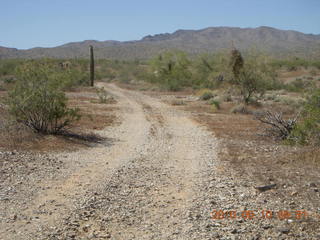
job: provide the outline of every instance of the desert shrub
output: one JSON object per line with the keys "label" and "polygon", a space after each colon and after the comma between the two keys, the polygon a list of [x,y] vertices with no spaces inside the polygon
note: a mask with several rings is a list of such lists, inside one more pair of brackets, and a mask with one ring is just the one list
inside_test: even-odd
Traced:
{"label": "desert shrub", "polygon": [[[239,88],[242,99],[245,104],[249,104],[253,96],[254,97],[262,97],[265,92],[269,87],[270,82],[274,82],[275,76],[275,72],[270,63],[269,58],[262,54],[258,52],[252,51],[249,52],[244,60],[241,56],[240,52],[234,53],[234,49],[231,54],[231,67],[232,77],[230,80],[231,83],[236,85]],[[237,60],[232,60],[234,58]]]}
{"label": "desert shrub", "polygon": [[17,79],[14,88],[10,91],[6,102],[9,107],[9,111],[16,121],[20,122],[37,132],[48,134],[56,134],[62,131],[72,123],[80,118],[79,109],[72,109],[67,107],[67,99],[62,89],[63,86],[55,71],[46,63],[32,62],[19,67],[16,73]]}
{"label": "desert shrub", "polygon": [[304,81],[304,80],[300,78],[296,78],[295,80],[290,83],[285,85],[285,89],[289,90],[287,91],[296,92],[300,92],[304,91],[312,85],[310,81]]}
{"label": "desert shrub", "polygon": [[301,119],[294,130],[292,136],[291,136],[293,140],[299,143],[304,144],[319,145],[320,143],[320,89],[318,89],[314,91],[314,93],[308,99],[304,106]]}
{"label": "desert shrub", "polygon": [[6,109],[1,109],[1,104],[0,107],[0,147],[10,150],[16,150],[21,147],[21,145],[25,142],[26,142],[30,143],[36,136],[36,134],[32,132],[29,128],[22,124],[18,123],[12,119]]}
{"label": "desert shrub", "polygon": [[[278,90],[285,89],[285,84],[277,78],[276,79],[276,74],[277,73],[273,72],[273,76],[267,81],[265,83],[266,90]],[[272,70],[270,71],[275,71],[273,70]]]}
{"label": "desert shrub", "polygon": [[219,101],[215,99],[211,99],[209,102],[209,104],[215,106],[216,109],[220,109],[220,102]]}
{"label": "desert shrub", "polygon": [[316,70],[314,69],[313,68],[310,72],[310,73],[312,76],[316,76],[318,74]]}
{"label": "desert shrub", "polygon": [[206,91],[204,92],[203,92],[199,99],[203,101],[209,100],[210,99],[214,97],[214,94],[210,91]]}
{"label": "desert shrub", "polygon": [[320,62],[319,60],[305,59],[294,57],[290,57],[292,58],[284,59],[273,59],[272,64],[275,67],[279,69],[280,68],[284,67],[288,70],[291,71],[298,70],[299,67],[303,67],[305,68],[310,67],[314,67],[320,69]]}
{"label": "desert shrub", "polygon": [[226,58],[226,54],[223,52],[212,54],[202,54],[197,57],[192,63],[192,88],[207,88],[211,89],[218,88],[222,85],[225,79],[224,73],[224,69],[227,64]]}
{"label": "desert shrub", "polygon": [[267,130],[271,136],[275,137],[279,139],[284,140],[289,138],[296,125],[297,120],[299,115],[298,114],[293,118],[286,119],[284,118],[282,113],[280,112],[276,112],[266,111],[264,112],[260,112],[255,114],[256,119],[257,119],[261,122],[270,126]]}
{"label": "desert shrub", "polygon": [[215,106],[217,105],[211,105],[211,111],[214,113],[218,111],[219,109]]}
{"label": "desert shrub", "polygon": [[151,61],[151,67],[155,77],[151,80],[158,83],[166,89],[173,91],[176,91],[183,87],[192,86],[191,76],[191,72],[189,71],[189,67],[191,63],[187,56],[184,52],[180,51],[174,51],[170,52],[166,52],[158,56]]}
{"label": "desert shrub", "polygon": [[220,101],[227,102],[232,102],[232,98],[231,94],[224,94],[220,96],[219,99]]}
{"label": "desert shrub", "polygon": [[96,88],[95,87],[96,91],[99,101],[99,103],[107,103],[108,95],[105,89],[104,88],[104,87],[100,88]]}
{"label": "desert shrub", "polygon": [[17,59],[2,59],[4,60],[0,60],[0,77],[3,76],[9,75],[13,75],[17,66],[21,65],[24,61],[25,60]]}
{"label": "desert shrub", "polygon": [[62,71],[58,71],[55,73],[60,79],[60,83],[64,90],[68,90],[74,87],[81,86],[87,86],[88,84],[89,74],[86,72],[79,71],[78,69],[69,69],[71,70]]}
{"label": "desert shrub", "polygon": [[127,71],[124,71],[120,72],[118,76],[118,80],[122,83],[130,83],[130,75]]}
{"label": "desert shrub", "polygon": [[265,100],[272,101],[276,101],[277,97],[278,96],[274,93],[269,93],[271,94],[266,94],[264,97]]}
{"label": "desert shrub", "polygon": [[297,71],[298,69],[298,67],[296,66],[288,66],[287,69],[289,72],[293,71]]}

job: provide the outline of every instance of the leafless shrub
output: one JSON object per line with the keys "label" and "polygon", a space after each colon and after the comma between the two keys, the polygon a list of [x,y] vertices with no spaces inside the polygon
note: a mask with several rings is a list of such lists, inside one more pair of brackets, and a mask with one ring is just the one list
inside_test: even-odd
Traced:
{"label": "leafless shrub", "polygon": [[284,119],[283,114],[284,113],[278,112],[264,111],[266,112],[260,112],[255,114],[256,119],[263,123],[268,125],[272,127],[267,129],[267,130],[270,134],[270,135],[283,140],[288,138],[289,137],[297,122],[299,115],[300,114],[296,114],[294,118]]}

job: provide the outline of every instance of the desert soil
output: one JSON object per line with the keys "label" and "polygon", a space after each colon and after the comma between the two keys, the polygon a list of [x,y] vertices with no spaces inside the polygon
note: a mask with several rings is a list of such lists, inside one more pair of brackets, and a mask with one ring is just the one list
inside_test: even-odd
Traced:
{"label": "desert soil", "polygon": [[[1,151],[0,174],[0,239],[144,239],[320,239],[316,206],[299,204],[293,208],[297,210],[308,209],[313,215],[302,219],[290,218],[281,219],[275,216],[269,220],[256,215],[253,219],[247,219],[241,213],[248,210],[282,210],[292,202],[268,201],[271,196],[277,195],[277,188],[262,193],[255,189],[258,183],[240,176],[224,162],[219,160],[218,153],[221,149],[219,140],[203,126],[191,118],[190,113],[166,104],[156,98],[138,92],[122,89],[112,84],[98,83],[107,89],[117,99],[117,117],[122,124],[101,130],[95,131],[107,139],[103,144],[71,152],[40,154]],[[235,210],[239,214],[235,219],[212,219],[214,210]],[[311,183],[313,189],[319,183]]]}

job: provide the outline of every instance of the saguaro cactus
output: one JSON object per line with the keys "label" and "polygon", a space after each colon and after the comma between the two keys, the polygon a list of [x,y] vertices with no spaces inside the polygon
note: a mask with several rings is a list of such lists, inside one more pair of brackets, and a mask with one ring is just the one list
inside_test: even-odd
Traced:
{"label": "saguaro cactus", "polygon": [[231,50],[231,55],[230,64],[233,76],[236,79],[234,80],[238,80],[238,78],[242,69],[244,65],[244,61],[240,52],[240,51],[233,47],[232,52]]}
{"label": "saguaro cactus", "polygon": [[90,46],[90,86],[94,86],[94,59],[93,46]]}

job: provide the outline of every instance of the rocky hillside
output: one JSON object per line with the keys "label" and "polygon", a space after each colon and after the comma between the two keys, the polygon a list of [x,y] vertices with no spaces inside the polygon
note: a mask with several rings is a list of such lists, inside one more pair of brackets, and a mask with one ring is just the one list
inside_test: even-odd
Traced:
{"label": "rocky hillside", "polygon": [[150,58],[161,51],[169,49],[178,49],[186,51],[193,54],[210,51],[217,51],[224,48],[231,47],[232,40],[238,49],[243,50],[254,47],[263,50],[272,55],[277,56],[282,56],[293,55],[304,57],[314,56],[319,53],[320,47],[320,35],[306,34],[300,32],[287,30],[281,30],[269,27],[249,28],[217,27],[211,27],[206,29],[196,30],[179,30],[171,34],[169,33],[146,36],[140,40],[123,42],[117,41],[102,41],[88,40],[81,42],[75,42],[51,48],[34,48],[26,50],[21,50],[10,48],[0,47],[0,58],[39,58],[43,57],[62,58],[77,58],[88,57],[89,53],[89,45],[93,45],[96,50],[96,58],[103,58],[126,59],[133,59],[137,58],[142,59]]}

